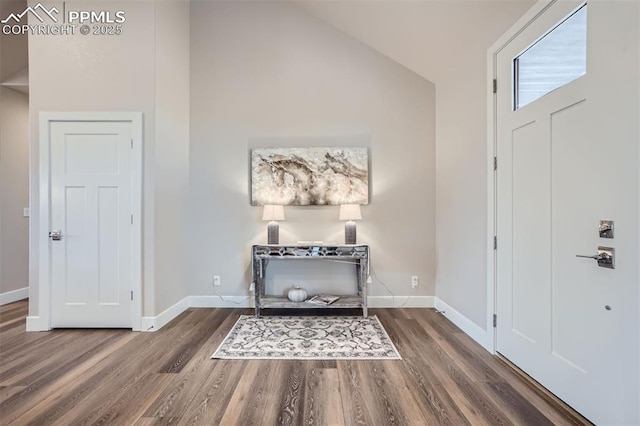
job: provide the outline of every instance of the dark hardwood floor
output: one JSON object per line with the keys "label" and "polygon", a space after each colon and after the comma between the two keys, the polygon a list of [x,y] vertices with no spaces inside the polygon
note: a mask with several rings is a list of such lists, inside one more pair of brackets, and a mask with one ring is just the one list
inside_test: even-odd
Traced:
{"label": "dark hardwood floor", "polygon": [[240,315],[253,313],[247,309],[189,309],[156,333],[136,333],[124,330],[61,329],[48,332],[25,332],[26,300],[0,307],[0,425],[69,425],[82,424],[149,425],[155,424],[252,425],[306,424],[311,425],[552,425],[587,424],[585,420],[563,408],[473,341],[434,309],[371,309],[370,313],[378,316],[403,357],[402,361],[257,361],[211,360],[211,355]]}

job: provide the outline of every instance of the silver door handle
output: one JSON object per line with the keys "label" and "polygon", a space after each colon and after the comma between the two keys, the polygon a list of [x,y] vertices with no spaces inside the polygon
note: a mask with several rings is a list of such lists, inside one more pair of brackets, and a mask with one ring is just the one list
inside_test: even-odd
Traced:
{"label": "silver door handle", "polygon": [[608,247],[599,246],[597,255],[576,255],[576,257],[583,258],[588,258],[596,260],[598,262],[598,266],[611,269],[615,268],[614,262],[615,250],[614,248]]}
{"label": "silver door handle", "polygon": [[576,255],[576,257],[583,258],[589,258],[597,260],[599,260],[603,259],[605,255],[603,254],[599,254],[595,255]]}
{"label": "silver door handle", "polygon": [[53,230],[49,232],[49,236],[52,240],[57,241],[62,239],[62,234],[61,230]]}

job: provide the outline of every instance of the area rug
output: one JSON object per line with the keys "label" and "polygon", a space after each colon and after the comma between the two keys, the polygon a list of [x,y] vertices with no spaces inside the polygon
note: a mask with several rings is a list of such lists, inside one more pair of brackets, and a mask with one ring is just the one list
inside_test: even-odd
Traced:
{"label": "area rug", "polygon": [[290,359],[313,360],[369,360],[402,359],[388,335],[376,316],[363,317],[355,316],[290,316],[256,317],[243,314],[239,319],[220,346],[211,357],[221,359]]}

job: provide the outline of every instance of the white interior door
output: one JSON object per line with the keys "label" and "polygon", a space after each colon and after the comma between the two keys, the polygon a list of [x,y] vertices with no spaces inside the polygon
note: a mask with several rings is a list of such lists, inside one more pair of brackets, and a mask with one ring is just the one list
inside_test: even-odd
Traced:
{"label": "white interior door", "polygon": [[[580,5],[573,2],[556,2],[525,28],[497,54],[497,237],[497,351],[510,360],[578,411],[597,424],[638,424],[638,372],[640,361],[638,350],[638,201],[638,5],[633,2],[594,2],[587,5],[587,59],[586,74],[518,109],[514,107],[515,58]],[[595,260],[575,257],[596,254],[598,246],[615,247],[615,269],[600,268]],[[599,220],[614,220],[614,239],[599,238]]]}
{"label": "white interior door", "polygon": [[50,182],[49,212],[50,216],[49,230],[60,234],[60,238],[51,237],[49,242],[51,293],[51,327],[132,327],[132,303],[137,259],[133,221],[135,208],[135,172],[132,123],[124,121],[54,121],[49,124]]}

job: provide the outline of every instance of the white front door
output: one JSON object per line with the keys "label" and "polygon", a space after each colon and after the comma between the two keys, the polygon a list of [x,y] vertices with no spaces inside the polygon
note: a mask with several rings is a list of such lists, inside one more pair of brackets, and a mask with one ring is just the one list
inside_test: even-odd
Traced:
{"label": "white front door", "polygon": [[[594,2],[587,5],[587,59],[586,74],[520,108],[514,108],[514,82],[518,78],[514,59],[580,5],[565,1],[553,4],[499,51],[496,57],[497,93],[497,300],[497,351],[589,419],[603,425],[638,424],[639,383],[638,324],[638,262],[640,258],[638,203],[638,5],[634,2]],[[580,258],[575,255],[596,255],[598,246],[614,247],[615,251],[615,269],[601,268],[594,259]],[[614,239],[601,238],[598,232],[599,220],[614,220]]]}
{"label": "white front door", "polygon": [[118,327],[131,328],[133,324],[133,294],[138,292],[136,273],[139,268],[134,222],[135,203],[138,198],[137,177],[138,166],[132,139],[136,131],[130,121],[69,121],[50,121],[48,125],[49,174],[49,231],[53,232],[48,242],[51,303],[50,327]]}

